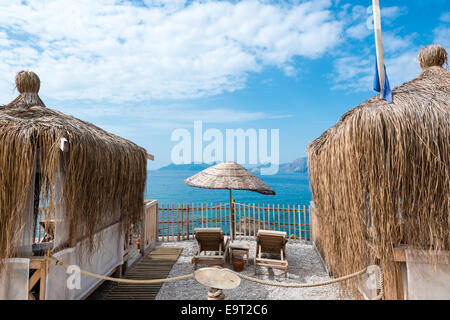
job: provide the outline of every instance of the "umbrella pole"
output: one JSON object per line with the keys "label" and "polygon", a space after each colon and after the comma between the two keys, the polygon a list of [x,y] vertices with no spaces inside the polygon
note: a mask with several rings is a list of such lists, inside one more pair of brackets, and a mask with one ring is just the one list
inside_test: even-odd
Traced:
{"label": "umbrella pole", "polygon": [[232,241],[235,240],[234,229],[235,231],[235,220],[234,209],[232,201],[232,189],[229,189],[230,193],[230,216],[232,223],[231,232],[231,237]]}

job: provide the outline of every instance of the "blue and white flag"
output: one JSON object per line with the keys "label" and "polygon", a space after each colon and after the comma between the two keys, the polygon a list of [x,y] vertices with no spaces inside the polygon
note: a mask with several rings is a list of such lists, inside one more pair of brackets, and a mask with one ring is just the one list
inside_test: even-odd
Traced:
{"label": "blue and white flag", "polygon": [[[387,75],[386,68],[384,65],[385,74],[385,78],[382,97],[389,103],[393,102],[391,89],[389,83],[388,77]],[[375,68],[374,87],[373,89],[378,92],[381,92],[380,85],[378,69],[377,63],[377,59],[375,59]]]}

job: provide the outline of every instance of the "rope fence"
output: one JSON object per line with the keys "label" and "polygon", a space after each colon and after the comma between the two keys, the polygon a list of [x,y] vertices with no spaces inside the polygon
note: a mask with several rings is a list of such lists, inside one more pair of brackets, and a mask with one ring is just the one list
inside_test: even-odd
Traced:
{"label": "rope fence", "polygon": [[[383,296],[383,280],[381,271],[379,266],[373,265],[351,274],[327,281],[315,283],[290,284],[284,283],[277,283],[266,281],[243,275],[231,270],[227,271],[234,273],[242,279],[263,285],[290,288],[304,288],[324,286],[333,284],[348,280],[359,276],[370,270],[371,272],[375,272],[377,277],[377,288],[381,291],[373,300],[381,300]],[[99,275],[88,271],[79,269],[81,274],[99,279],[122,283],[143,284],[149,284],[170,282],[187,279],[194,277],[194,273],[184,275],[170,278],[160,279],[141,280],[117,278]],[[54,262],[56,266],[61,266],[67,269],[71,266],[53,257],[45,256],[45,259],[51,262]]]}

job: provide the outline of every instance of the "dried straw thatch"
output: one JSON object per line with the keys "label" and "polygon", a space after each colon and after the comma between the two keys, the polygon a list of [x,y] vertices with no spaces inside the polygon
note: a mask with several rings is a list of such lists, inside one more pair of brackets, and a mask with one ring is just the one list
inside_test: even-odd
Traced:
{"label": "dried straw thatch", "polygon": [[393,261],[393,248],[405,245],[416,248],[441,251],[450,249],[450,72],[441,66],[447,61],[447,54],[441,46],[434,45],[425,48],[419,55],[420,64],[424,67],[421,74],[415,79],[393,90],[394,103],[390,104],[376,96],[344,114],[338,123],[311,143],[308,149],[310,180],[321,238],[320,246],[326,261],[334,275],[339,276],[354,272],[374,262],[380,262],[383,269],[387,297],[396,297],[391,291],[395,289],[398,269]]}
{"label": "dried straw thatch", "polygon": [[245,168],[236,163],[237,162],[223,162],[208,168],[200,172],[189,178],[185,179],[185,183],[190,186],[211,189],[227,189],[255,191],[262,194],[273,195],[276,193],[261,180]]}
{"label": "dried straw thatch", "polygon": [[[89,237],[91,251],[94,247],[93,236],[98,230],[116,220],[121,221],[124,228],[128,228],[130,224],[138,222],[143,208],[143,200],[146,177],[146,151],[129,141],[109,133],[91,124],[45,107],[38,95],[40,84],[39,78],[33,72],[18,72],[16,79],[16,86],[21,94],[9,104],[0,108],[0,260],[14,256],[20,236],[26,202],[29,196],[36,159],[38,164],[39,179],[36,184],[42,203],[48,208],[46,214],[53,217],[56,204],[61,204],[67,218],[69,245],[81,237]],[[69,152],[63,154],[59,148],[61,137],[69,141]],[[57,186],[62,180],[63,193],[57,191]]]}

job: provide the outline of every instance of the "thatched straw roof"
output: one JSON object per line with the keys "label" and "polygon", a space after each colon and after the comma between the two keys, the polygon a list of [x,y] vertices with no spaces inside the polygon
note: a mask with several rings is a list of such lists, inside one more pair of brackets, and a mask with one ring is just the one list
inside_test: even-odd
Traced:
{"label": "thatched straw roof", "polygon": [[387,291],[393,283],[395,276],[393,265],[393,248],[401,245],[436,250],[450,250],[450,244],[450,93],[450,72],[442,67],[447,61],[447,53],[441,46],[433,45],[423,49],[418,58],[423,69],[417,78],[392,90],[394,103],[389,104],[376,95],[344,114],[338,123],[326,131],[309,145],[308,151],[311,189],[315,204],[322,236],[321,245],[325,259],[337,276],[351,273],[375,261],[374,251],[369,248],[377,248],[387,282]]}
{"label": "thatched straw roof", "polygon": [[[138,221],[143,207],[143,200],[146,177],[146,150],[129,141],[107,132],[94,125],[46,107],[38,95],[40,81],[36,74],[22,71],[17,74],[16,85],[20,95],[12,102],[0,108],[0,260],[12,256],[20,235],[25,202],[29,196],[30,184],[36,158],[39,164],[40,179],[37,184],[42,203],[48,203],[48,215],[53,215],[56,203],[61,201],[69,226],[69,243],[82,236],[87,236],[91,241],[90,249],[94,248],[93,237],[94,233],[117,218],[123,223],[124,228]],[[63,155],[59,148],[61,137],[69,141],[69,152]],[[58,172],[64,172],[62,198],[58,200],[57,180],[62,178]]]}
{"label": "thatched straw roof", "polygon": [[255,191],[262,194],[272,195],[276,194],[271,188],[249,171],[235,162],[222,162],[206,169],[189,178],[185,179],[185,183],[190,186],[211,189],[223,189],[244,190]]}

